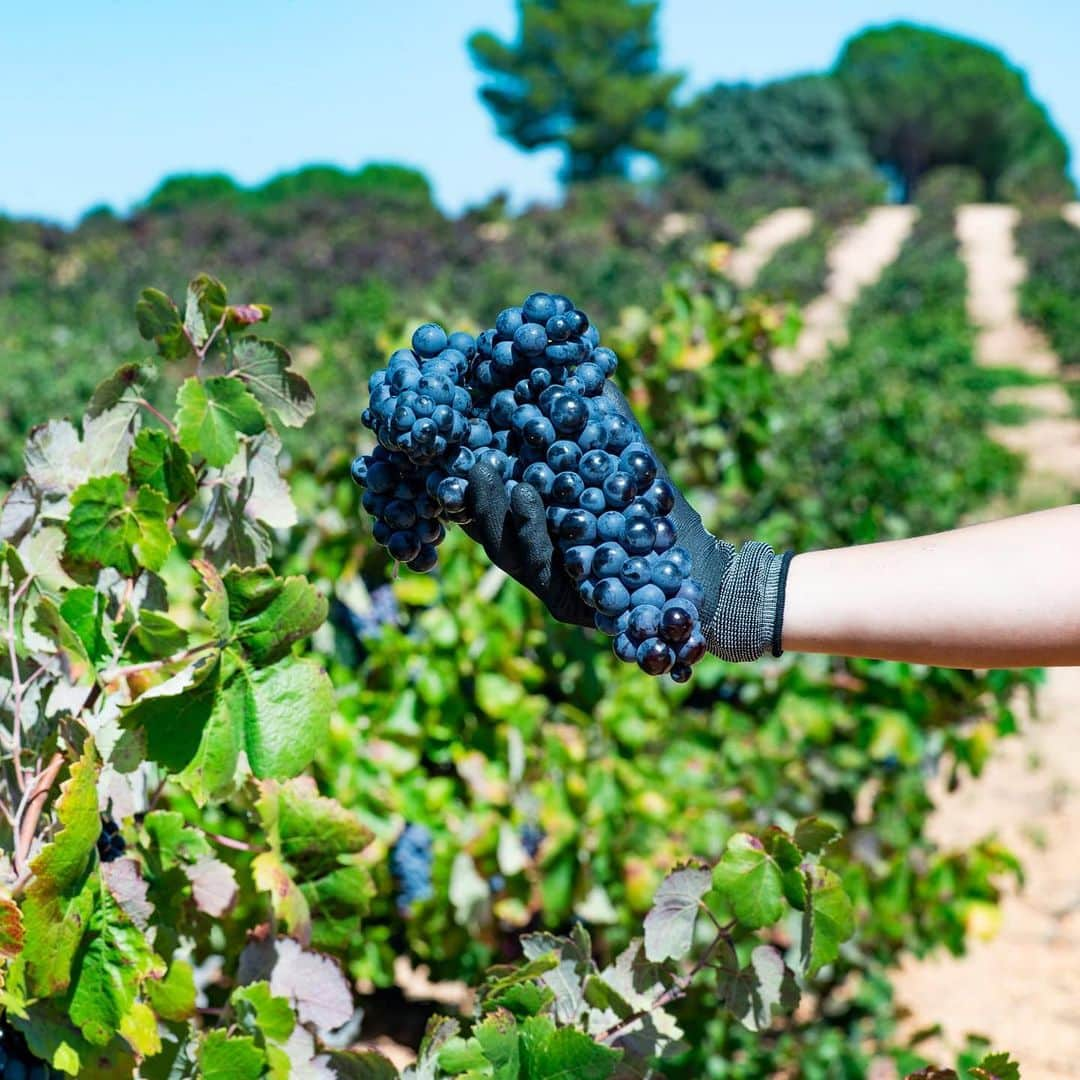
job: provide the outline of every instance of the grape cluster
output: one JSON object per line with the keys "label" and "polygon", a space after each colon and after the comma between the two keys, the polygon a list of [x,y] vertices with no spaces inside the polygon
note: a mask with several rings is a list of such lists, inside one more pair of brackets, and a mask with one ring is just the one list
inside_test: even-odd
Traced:
{"label": "grape cluster", "polygon": [[126,844],[115,821],[108,815],[102,815],[102,828],[97,841],[97,849],[100,860],[104,863],[112,862],[122,857],[126,851]]}
{"label": "grape cluster", "polygon": [[429,830],[423,825],[411,823],[405,827],[392,848],[390,859],[391,869],[398,885],[398,907],[406,912],[414,903],[429,899],[433,895],[431,878],[432,866],[432,838]]}
{"label": "grape cluster", "polygon": [[21,1033],[6,1024],[0,1024],[0,1080],[46,1080],[62,1075],[31,1053],[25,1039]]}
{"label": "grape cluster", "polygon": [[700,626],[701,587],[692,577],[691,555],[679,543],[671,513],[676,497],[638,429],[604,390],[617,365],[616,353],[600,344],[599,332],[566,296],[538,292],[499,313],[494,326],[475,338],[427,323],[414,332],[410,349],[398,349],[369,381],[370,401],[361,419],[375,434],[379,446],[353,463],[352,476],[364,489],[363,506],[375,518],[374,535],[394,559],[421,573],[434,568],[447,523],[467,523],[468,475],[482,461],[504,480],[508,495],[519,481],[533,485],[544,501],[548,528],[584,601],[595,610],[595,627],[614,638],[615,655],[653,675],[667,674],[684,683],[706,649]]}

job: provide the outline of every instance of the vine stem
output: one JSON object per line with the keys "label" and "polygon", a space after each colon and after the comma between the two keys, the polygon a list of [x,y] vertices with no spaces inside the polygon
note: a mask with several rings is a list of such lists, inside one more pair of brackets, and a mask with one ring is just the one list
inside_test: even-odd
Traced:
{"label": "vine stem", "polygon": [[[726,940],[735,923],[720,926],[713,916],[713,921],[718,931],[715,937],[688,973],[661,993],[645,1008],[638,1010],[609,1028],[596,1039],[601,1044],[608,1043],[639,1020],[647,1016],[654,1011],[662,1008],[685,995],[697,975],[709,964],[716,949],[722,941]],[[702,909],[712,914],[705,905],[701,905]]]}
{"label": "vine stem", "polygon": [[267,850],[265,847],[244,842],[221,834],[205,831],[205,834],[207,838],[221,845],[235,850],[259,854]]}
{"label": "vine stem", "polygon": [[14,866],[19,878],[16,887],[28,880],[29,876],[26,860],[48,795],[65,761],[64,755],[59,750],[53,754],[48,763],[26,790],[21,804],[16,813],[13,828],[16,838],[16,846],[13,858]]}
{"label": "vine stem", "polygon": [[199,654],[218,647],[218,641],[207,641],[162,659],[144,662],[111,669],[102,674],[103,682],[111,682],[140,672],[160,669],[181,662]]}
{"label": "vine stem", "polygon": [[141,397],[137,403],[163,423],[172,435],[176,436],[177,430],[173,422],[162,413],[148,401]]}

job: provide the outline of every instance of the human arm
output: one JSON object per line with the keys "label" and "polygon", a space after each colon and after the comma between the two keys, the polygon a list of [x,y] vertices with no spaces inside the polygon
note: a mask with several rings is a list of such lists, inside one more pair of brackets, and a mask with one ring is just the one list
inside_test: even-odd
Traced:
{"label": "human arm", "polygon": [[1072,505],[916,538],[799,554],[792,561],[788,572],[782,639],[784,650],[897,660],[948,667],[991,668],[1080,664],[1080,505]]}

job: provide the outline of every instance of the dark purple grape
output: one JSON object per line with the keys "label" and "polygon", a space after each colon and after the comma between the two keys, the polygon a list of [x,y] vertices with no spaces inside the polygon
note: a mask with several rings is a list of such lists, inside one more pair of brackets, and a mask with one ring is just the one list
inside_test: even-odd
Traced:
{"label": "dark purple grape", "polygon": [[636,662],[637,649],[638,645],[625,633],[620,633],[615,639],[613,643],[613,650],[616,656],[621,660],[625,662]]}
{"label": "dark purple grape", "polygon": [[500,312],[496,319],[495,330],[498,338],[504,341],[512,339],[515,332],[523,323],[522,309],[517,307],[511,307]]}
{"label": "dark purple grape", "polygon": [[636,655],[637,662],[643,671],[651,675],[661,675],[670,670],[676,660],[673,650],[657,637],[645,639],[638,647]]}
{"label": "dark purple grape", "polygon": [[694,630],[681,645],[677,654],[679,661],[691,665],[695,664],[702,659],[707,650],[705,640],[700,630]]}
{"label": "dark purple grape", "polygon": [[634,606],[630,611],[627,633],[637,643],[658,635],[660,628],[661,610],[654,605],[647,604]]}
{"label": "dark purple grape", "polygon": [[596,609],[606,615],[613,616],[620,616],[630,605],[630,596],[626,588],[618,578],[612,577],[606,577],[596,582],[593,598]]}
{"label": "dark purple grape", "polygon": [[552,404],[550,412],[550,418],[556,429],[561,435],[574,435],[580,432],[587,422],[588,414],[584,400],[579,395],[567,394],[555,400]]}
{"label": "dark purple grape", "polygon": [[597,547],[592,566],[593,573],[598,577],[618,576],[625,563],[627,557],[624,549],[617,543],[608,541],[601,544]]}
{"label": "dark purple grape", "polygon": [[471,335],[465,332],[457,331],[449,335],[448,340],[448,347],[460,352],[466,360],[470,360],[475,356],[477,349],[477,343]]}
{"label": "dark purple grape", "polygon": [[627,521],[625,543],[628,551],[634,554],[645,554],[651,551],[655,538],[655,531],[651,522],[644,520]]}
{"label": "dark purple grape", "polygon": [[522,355],[531,358],[543,355],[548,344],[547,335],[544,327],[533,322],[524,324],[515,331],[513,339],[514,346]]}
{"label": "dark purple grape", "polygon": [[423,573],[429,572],[437,566],[438,558],[436,547],[429,543],[422,543],[417,555],[407,563],[408,568],[414,572]]}
{"label": "dark purple grape", "polygon": [[555,478],[555,472],[545,462],[535,462],[527,467],[521,479],[535,488],[544,497],[550,495]]}
{"label": "dark purple grape", "polygon": [[545,327],[548,338],[554,343],[564,342],[570,337],[571,329],[569,321],[562,315],[556,314],[547,321]]}
{"label": "dark purple grape", "polygon": [[536,292],[527,297],[522,307],[522,316],[531,323],[538,324],[542,328],[557,311],[555,301],[548,293]]}
{"label": "dark purple grape", "polygon": [[586,544],[572,546],[563,555],[564,564],[569,575],[576,581],[580,581],[587,577],[591,571],[596,550],[593,546]]}
{"label": "dark purple grape", "polygon": [[608,510],[598,517],[598,535],[601,540],[621,543],[625,536],[626,521],[624,515],[618,511]]}
{"label": "dark purple grape", "polygon": [[688,639],[692,631],[695,620],[691,614],[679,607],[672,607],[669,602],[662,610],[660,636],[671,645],[680,645]]}
{"label": "dark purple grape", "polygon": [[662,609],[666,601],[663,591],[651,583],[642,586],[634,590],[631,595],[634,606],[651,605]]}
{"label": "dark purple grape", "polygon": [[392,558],[399,562],[407,563],[416,558],[420,552],[421,544],[415,533],[411,530],[394,532],[390,537],[386,546]]}
{"label": "dark purple grape", "polygon": [[578,473],[569,470],[565,470],[556,474],[551,491],[551,497],[554,502],[560,505],[570,507],[576,505],[585,487],[584,482]]}
{"label": "dark purple grape", "polygon": [[446,333],[440,325],[429,323],[417,328],[412,337],[412,347],[414,352],[422,358],[434,357],[446,348],[448,341]]}
{"label": "dark purple grape", "polygon": [[625,473],[615,472],[606,477],[602,485],[609,507],[615,510],[622,510],[634,499],[634,479]]}
{"label": "dark purple grape", "polygon": [[560,540],[575,544],[587,544],[596,540],[596,517],[584,509],[576,508],[570,510],[560,523],[558,533]]}
{"label": "dark purple grape", "polygon": [[692,668],[688,663],[682,662],[677,662],[672,665],[669,673],[671,678],[674,682],[682,684],[688,681],[692,675]]}
{"label": "dark purple grape", "polygon": [[671,518],[666,516],[653,519],[653,526],[655,534],[653,550],[659,553],[666,553],[674,544],[677,536],[674,524]]}
{"label": "dark purple grape", "polygon": [[628,557],[622,568],[620,576],[625,584],[632,590],[639,588],[650,583],[652,576],[652,568],[647,559],[640,556]]}
{"label": "dark purple grape", "polygon": [[606,509],[606,500],[603,492],[600,488],[594,487],[590,487],[585,489],[579,497],[578,503],[581,508],[585,509],[598,516],[604,513]]}
{"label": "dark purple grape", "polygon": [[548,465],[557,473],[576,470],[582,456],[581,451],[576,444],[568,440],[558,440],[549,447],[546,455]]}
{"label": "dark purple grape", "polygon": [[564,314],[569,323],[572,335],[583,335],[588,329],[590,324],[587,315],[578,308]]}

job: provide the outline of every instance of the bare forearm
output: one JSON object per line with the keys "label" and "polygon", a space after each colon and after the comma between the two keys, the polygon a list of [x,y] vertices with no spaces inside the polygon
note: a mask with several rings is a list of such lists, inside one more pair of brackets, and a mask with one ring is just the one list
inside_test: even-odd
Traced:
{"label": "bare forearm", "polygon": [[798,555],[790,564],[782,643],[785,650],[898,660],[962,668],[1080,665],[1080,504],[917,538]]}

